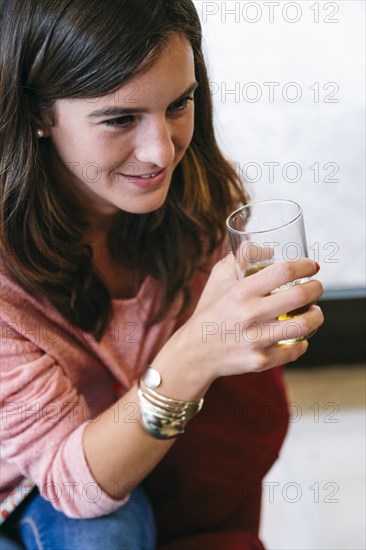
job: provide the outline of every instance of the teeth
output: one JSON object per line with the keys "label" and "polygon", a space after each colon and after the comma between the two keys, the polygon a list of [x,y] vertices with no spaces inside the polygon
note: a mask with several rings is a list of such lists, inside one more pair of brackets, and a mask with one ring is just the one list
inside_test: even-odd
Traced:
{"label": "teeth", "polygon": [[152,178],[156,176],[156,173],[153,174],[141,176],[139,176],[143,179],[147,179]]}

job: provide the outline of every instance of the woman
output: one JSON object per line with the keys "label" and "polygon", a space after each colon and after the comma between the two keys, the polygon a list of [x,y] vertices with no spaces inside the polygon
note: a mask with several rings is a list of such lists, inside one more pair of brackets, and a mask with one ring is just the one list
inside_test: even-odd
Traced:
{"label": "woman", "polygon": [[[323,291],[316,280],[271,296],[272,289],[298,278],[313,276],[319,268],[310,260],[279,264],[238,282],[234,262],[225,244],[225,218],[246,196],[229,163],[222,156],[215,141],[207,75],[201,49],[201,28],[192,0],[141,0],[135,3],[125,0],[5,0],[1,6],[1,147],[2,403],[2,491],[5,504],[17,497],[20,504],[5,512],[1,543],[33,548],[154,548],[157,543],[172,547],[197,548],[262,547],[257,537],[261,479],[275,458],[286,431],[287,415],[281,372],[273,367],[293,361],[306,351],[306,341],[289,346],[277,346],[287,325],[273,321],[282,312],[316,301]],[[312,305],[285,334],[305,335],[322,323],[321,309]],[[232,336],[232,327],[239,322],[241,327],[255,323],[262,328],[259,338]],[[26,498],[18,493],[24,480],[37,486]]]}

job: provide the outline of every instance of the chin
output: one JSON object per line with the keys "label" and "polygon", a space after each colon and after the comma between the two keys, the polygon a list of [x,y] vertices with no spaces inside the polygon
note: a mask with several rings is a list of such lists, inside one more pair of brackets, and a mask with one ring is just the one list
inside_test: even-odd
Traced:
{"label": "chin", "polygon": [[163,202],[156,205],[144,208],[131,208],[125,209],[127,208],[121,209],[127,212],[132,214],[141,215],[148,214],[154,212],[158,210],[163,206],[164,202]]}
{"label": "chin", "polygon": [[144,204],[141,204],[143,201],[139,204],[121,205],[120,210],[133,214],[139,214],[141,215],[150,213],[155,211],[161,208],[164,204],[166,200],[166,195],[160,200],[150,201]]}
{"label": "chin", "polygon": [[138,214],[146,214],[157,210],[161,208],[166,202],[170,186],[171,185],[165,185],[158,189],[153,192],[148,193],[143,196],[141,196],[137,199],[131,200],[130,204],[131,210],[128,211]]}

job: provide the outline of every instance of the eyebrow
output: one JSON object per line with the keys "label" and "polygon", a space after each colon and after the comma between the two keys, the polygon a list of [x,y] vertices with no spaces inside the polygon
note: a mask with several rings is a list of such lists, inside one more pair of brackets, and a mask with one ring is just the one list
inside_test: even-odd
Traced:
{"label": "eyebrow", "polygon": [[[96,110],[92,112],[88,115],[88,118],[95,118],[113,116],[123,116],[128,115],[134,113],[140,113],[146,110],[142,108],[131,108],[111,107],[107,107],[102,109]],[[189,94],[196,90],[199,85],[198,82],[193,82],[188,88],[185,92],[184,92],[176,99],[169,105],[172,105],[178,102],[183,99]]]}

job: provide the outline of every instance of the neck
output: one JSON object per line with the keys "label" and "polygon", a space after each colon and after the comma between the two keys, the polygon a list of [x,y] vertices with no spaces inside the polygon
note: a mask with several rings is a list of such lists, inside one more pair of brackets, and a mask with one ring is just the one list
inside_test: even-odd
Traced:
{"label": "neck", "polygon": [[107,240],[108,232],[112,225],[116,215],[112,216],[97,216],[96,214],[92,214],[87,217],[88,227],[83,236],[83,242],[106,242]]}

